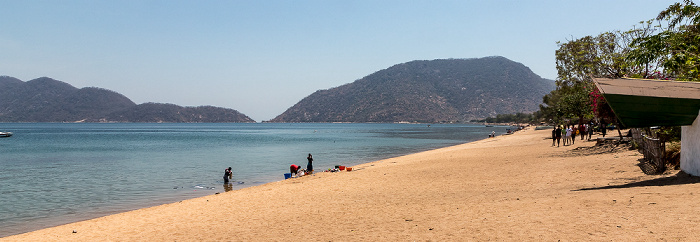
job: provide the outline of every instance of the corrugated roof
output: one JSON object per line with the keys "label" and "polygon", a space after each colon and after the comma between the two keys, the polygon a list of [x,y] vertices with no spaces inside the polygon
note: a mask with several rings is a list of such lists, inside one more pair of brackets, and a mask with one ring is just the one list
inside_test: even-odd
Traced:
{"label": "corrugated roof", "polygon": [[679,98],[700,99],[700,82],[685,82],[662,80],[636,79],[619,79],[595,78],[595,81],[599,89],[602,93],[609,94],[643,96],[658,97]]}
{"label": "corrugated roof", "polygon": [[635,79],[619,79],[595,78],[594,81],[620,121],[627,127],[673,126],[691,125],[698,116],[700,109],[700,82],[686,82],[655,80]]}

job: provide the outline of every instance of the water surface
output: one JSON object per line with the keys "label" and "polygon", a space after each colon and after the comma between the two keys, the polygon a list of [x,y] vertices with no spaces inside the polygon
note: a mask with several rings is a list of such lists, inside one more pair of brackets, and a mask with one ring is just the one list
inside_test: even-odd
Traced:
{"label": "water surface", "polygon": [[317,172],[340,164],[349,166],[401,155],[482,139],[492,132],[504,133],[507,126],[487,127],[481,125],[367,124],[107,124],[10,123],[0,125],[0,131],[14,132],[13,138],[0,138],[0,237],[140,208],[223,192],[225,188],[222,177],[226,167],[232,167],[234,173],[233,190],[283,179],[292,163],[305,167],[308,152],[314,155],[314,167]]}

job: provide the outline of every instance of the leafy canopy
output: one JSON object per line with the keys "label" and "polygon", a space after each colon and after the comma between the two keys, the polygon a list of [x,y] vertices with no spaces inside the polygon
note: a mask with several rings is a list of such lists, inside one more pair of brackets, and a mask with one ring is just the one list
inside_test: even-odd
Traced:
{"label": "leafy canopy", "polygon": [[538,113],[540,119],[549,120],[556,123],[578,121],[595,117],[611,121],[615,120],[614,114],[593,84],[592,78],[599,77],[615,78],[628,77],[655,79],[675,79],[687,81],[700,81],[700,8],[689,0],[684,0],[683,3],[676,3],[671,5],[654,19],[642,22],[628,31],[605,32],[597,36],[587,36],[557,44],[559,48],[555,53],[557,70],[556,89],[544,97]]}

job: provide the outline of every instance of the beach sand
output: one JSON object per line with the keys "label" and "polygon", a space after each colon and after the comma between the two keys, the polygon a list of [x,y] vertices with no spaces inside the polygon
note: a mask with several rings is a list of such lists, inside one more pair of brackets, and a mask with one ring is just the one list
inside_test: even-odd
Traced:
{"label": "beach sand", "polygon": [[595,142],[578,141],[572,146],[551,148],[550,130],[528,129],[514,134],[355,166],[352,172],[328,173],[319,172],[314,175],[123,213],[36,231],[0,239],[4,241],[279,241],[382,241],[547,240],[608,240],[627,241],[650,240],[695,240],[700,234],[700,198],[700,179],[675,172],[658,176],[644,175],[637,165],[642,154],[624,149],[613,152],[600,148],[594,149]]}

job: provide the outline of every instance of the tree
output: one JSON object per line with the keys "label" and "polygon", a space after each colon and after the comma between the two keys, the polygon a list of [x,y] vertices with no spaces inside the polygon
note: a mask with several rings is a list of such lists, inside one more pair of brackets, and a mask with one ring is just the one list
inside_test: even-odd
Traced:
{"label": "tree", "polygon": [[676,3],[670,6],[659,14],[655,20],[659,21],[660,25],[656,27],[656,33],[652,35],[636,38],[632,43],[633,50],[626,58],[631,62],[637,64],[656,62],[660,63],[659,66],[663,69],[654,73],[664,79],[668,77],[674,77],[679,80],[688,81],[700,81],[700,7],[696,6],[691,0],[686,0],[682,3]]}
{"label": "tree", "polygon": [[543,103],[540,107],[540,114],[553,121],[559,123],[565,120],[578,120],[580,124],[585,119],[591,119],[595,117],[610,119],[614,122],[614,117],[606,103],[600,95],[594,96],[597,91],[592,79],[597,77],[620,78],[625,76],[646,77],[650,67],[655,70],[657,66],[653,60],[638,63],[630,61],[628,57],[633,50],[632,43],[637,39],[647,37],[654,33],[654,28],[651,21],[646,21],[628,31],[620,31],[606,32],[596,36],[587,36],[562,43],[558,43],[559,48],[555,53],[558,76],[556,82],[557,88],[543,98]]}
{"label": "tree", "polygon": [[589,95],[595,87],[592,81],[592,77],[603,77],[618,78],[623,76],[629,68],[624,58],[628,49],[627,43],[631,42],[630,37],[631,32],[621,32],[607,32],[594,37],[588,36],[563,43],[558,43],[559,49],[555,52],[556,58],[556,65],[558,74],[556,82],[557,88],[543,98],[543,104],[540,108],[541,114],[548,115],[553,122],[561,122],[565,120],[576,120],[580,123],[593,117],[593,103]]}

